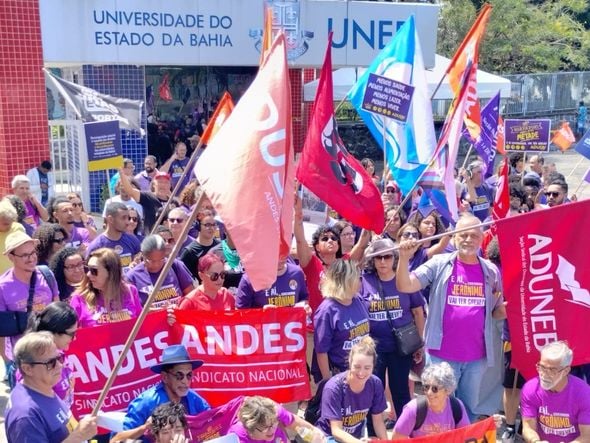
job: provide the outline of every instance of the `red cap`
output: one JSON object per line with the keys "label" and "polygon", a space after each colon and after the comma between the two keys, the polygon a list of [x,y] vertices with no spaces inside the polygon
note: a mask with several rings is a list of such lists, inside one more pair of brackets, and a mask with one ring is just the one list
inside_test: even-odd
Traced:
{"label": "red cap", "polygon": [[157,172],[154,177],[154,179],[159,180],[157,179],[162,179],[171,180],[171,178],[169,174],[165,172]]}

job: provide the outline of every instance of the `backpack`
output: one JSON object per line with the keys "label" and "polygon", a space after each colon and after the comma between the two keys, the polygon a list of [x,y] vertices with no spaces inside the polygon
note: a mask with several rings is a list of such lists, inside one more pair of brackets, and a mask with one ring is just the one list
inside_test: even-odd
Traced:
{"label": "backpack", "polygon": [[[416,419],[413,431],[417,430],[423,425],[426,418],[428,406],[426,396],[419,396],[417,399],[417,406]],[[455,424],[455,429],[462,418],[463,414],[460,402],[455,396],[449,396],[452,412],[453,417]]]}
{"label": "backpack", "polygon": [[315,425],[321,416],[321,407],[322,395],[326,382],[330,379],[322,379],[319,383],[315,394],[308,403],[304,416],[305,421],[313,425]]}

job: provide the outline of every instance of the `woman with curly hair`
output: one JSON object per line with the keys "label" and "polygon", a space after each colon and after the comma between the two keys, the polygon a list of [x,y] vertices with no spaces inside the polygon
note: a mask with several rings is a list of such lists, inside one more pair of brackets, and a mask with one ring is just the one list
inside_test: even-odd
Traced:
{"label": "woman with curly hair", "polygon": [[85,269],[86,273],[80,285],[72,296],[70,303],[78,315],[80,327],[90,327],[98,325],[117,322],[137,317],[141,312],[142,308],[136,287],[125,282],[123,278],[118,254],[109,248],[100,248],[90,253]]}
{"label": "woman with curly hair", "polygon": [[68,237],[66,230],[58,224],[54,223],[47,223],[40,225],[33,234],[33,239],[39,240],[37,247],[38,264],[43,265],[48,265],[49,262],[54,254],[64,247]]}
{"label": "woman with curly hair", "polygon": [[55,277],[59,290],[60,300],[65,301],[69,301],[71,295],[84,278],[84,271],[85,263],[83,255],[77,248],[69,247],[65,247],[54,254],[50,262],[49,266]]}
{"label": "woman with curly hair", "polygon": [[[435,210],[426,215],[423,214],[419,211],[415,211],[408,219],[408,223],[418,227],[421,237],[422,238],[426,238],[446,232],[446,229],[439,215]],[[446,236],[441,238],[423,243],[423,248],[427,249],[428,258],[430,258],[434,255],[443,252],[449,243],[450,239],[450,236]]]}
{"label": "woman with curly hair", "polygon": [[15,209],[17,213],[17,223],[21,224],[25,230],[26,234],[32,237],[35,229],[32,225],[26,223],[25,219],[27,215],[27,211],[24,203],[18,196],[14,195],[6,195],[5,197],[11,204]]}

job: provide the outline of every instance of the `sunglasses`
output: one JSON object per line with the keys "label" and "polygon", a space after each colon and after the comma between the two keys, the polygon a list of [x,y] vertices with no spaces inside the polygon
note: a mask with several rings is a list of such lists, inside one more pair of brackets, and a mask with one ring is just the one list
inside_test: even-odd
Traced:
{"label": "sunglasses", "polygon": [[92,276],[98,276],[99,269],[96,267],[85,266],[87,265],[84,266],[84,271],[85,273],[89,273],[89,271]]}
{"label": "sunglasses", "polygon": [[337,242],[339,240],[334,236],[324,236],[319,239],[323,242],[326,242],[330,240]]}
{"label": "sunglasses", "polygon": [[69,336],[72,340],[75,339],[77,331],[78,330],[73,330],[75,331],[64,331],[60,333],[60,334]]}
{"label": "sunglasses", "polygon": [[130,216],[129,219],[129,221],[136,222],[138,222],[138,217],[134,217]]}
{"label": "sunglasses", "polygon": [[71,203],[73,207],[78,207],[82,208],[83,204],[82,206],[82,203]]}
{"label": "sunglasses", "polygon": [[63,237],[59,238],[53,238],[52,241],[54,243],[63,244],[65,240],[65,238]]}
{"label": "sunglasses", "polygon": [[423,384],[423,389],[424,393],[426,393],[430,390],[433,394],[437,394],[442,388],[438,386],[434,385]]}
{"label": "sunglasses", "polygon": [[170,238],[164,238],[162,239],[166,242],[164,243],[171,245],[169,244],[173,244],[175,243],[175,239],[172,237]]}
{"label": "sunglasses", "polygon": [[191,381],[193,376],[193,372],[184,373],[179,371],[175,372],[171,372],[167,371],[167,373],[174,377],[177,381],[181,381],[185,379],[189,381]]}
{"label": "sunglasses", "polygon": [[47,371],[50,371],[54,369],[59,361],[60,365],[64,363],[64,354],[59,354],[59,355],[48,360],[43,362],[33,361],[29,362],[25,362],[26,364],[33,365],[45,365]]}
{"label": "sunglasses", "polygon": [[548,197],[558,198],[561,194],[560,192],[545,192],[544,195]]}
{"label": "sunglasses", "polygon": [[168,221],[172,223],[182,223],[187,219],[181,218],[168,218]]}
{"label": "sunglasses", "polygon": [[212,228],[216,227],[216,224],[214,223],[201,223],[200,226],[207,228]]}
{"label": "sunglasses", "polygon": [[393,258],[393,254],[385,254],[387,255],[375,256],[375,260],[389,260]]}
{"label": "sunglasses", "polygon": [[417,232],[403,232],[402,234],[402,238],[413,238],[418,239],[420,238],[420,234]]}
{"label": "sunglasses", "polygon": [[220,278],[223,279],[226,277],[227,273],[224,271],[220,272],[215,272],[205,275],[208,275],[211,280],[212,281],[214,282],[219,280]]}

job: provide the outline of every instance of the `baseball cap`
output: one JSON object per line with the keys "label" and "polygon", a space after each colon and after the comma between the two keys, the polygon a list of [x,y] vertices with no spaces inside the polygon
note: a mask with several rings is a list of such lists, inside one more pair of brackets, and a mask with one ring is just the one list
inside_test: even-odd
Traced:
{"label": "baseball cap", "polygon": [[169,174],[165,172],[157,172],[154,177],[154,179],[158,180],[161,179],[170,180],[171,178]]}

